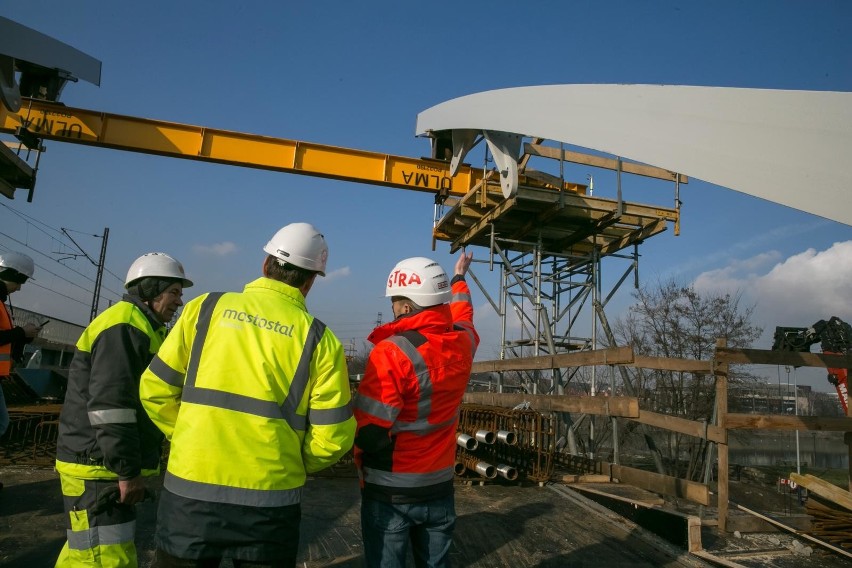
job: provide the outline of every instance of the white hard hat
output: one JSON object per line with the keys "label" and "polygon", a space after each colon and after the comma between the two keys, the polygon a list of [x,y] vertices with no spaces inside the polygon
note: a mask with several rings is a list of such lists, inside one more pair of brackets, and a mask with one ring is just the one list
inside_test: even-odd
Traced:
{"label": "white hard hat", "polygon": [[28,278],[32,278],[34,271],[34,263],[31,257],[21,253],[11,251],[0,253],[0,268],[12,269]]}
{"label": "white hard hat", "polygon": [[136,259],[129,268],[125,282],[125,288],[127,288],[139,279],[147,277],[178,279],[182,281],[182,286],[185,288],[191,287],[194,283],[186,277],[182,264],[167,254],[160,252],[151,252],[143,255]]}
{"label": "white hard hat", "polygon": [[385,297],[401,296],[405,297],[422,307],[428,307],[450,302],[452,296],[449,278],[444,270],[437,262],[425,257],[413,257],[401,261],[394,267],[388,278]]}
{"label": "white hard hat", "polygon": [[323,235],[309,223],[291,223],[280,229],[275,234],[263,249],[266,253],[295,266],[318,273],[322,276],[325,276],[328,253],[328,247]]}

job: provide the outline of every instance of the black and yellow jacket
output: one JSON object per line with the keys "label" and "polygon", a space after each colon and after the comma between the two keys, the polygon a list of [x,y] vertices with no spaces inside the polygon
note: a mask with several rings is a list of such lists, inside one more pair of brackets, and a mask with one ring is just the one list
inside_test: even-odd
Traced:
{"label": "black and yellow jacket", "polygon": [[123,300],[101,313],[84,331],[77,343],[69,374],[68,387],[60,418],[56,465],[57,472],[84,479],[128,479],[141,475],[158,474],[163,436],[142,409],[139,397],[139,379],[165,339],[166,329],[150,308],[137,297],[125,295]]}

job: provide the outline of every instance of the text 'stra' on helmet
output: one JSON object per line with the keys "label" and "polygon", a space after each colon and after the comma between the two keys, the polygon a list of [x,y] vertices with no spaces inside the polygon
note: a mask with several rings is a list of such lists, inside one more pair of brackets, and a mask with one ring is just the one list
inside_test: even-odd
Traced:
{"label": "text 'stra' on helmet", "polygon": [[311,224],[298,222],[289,224],[277,231],[263,249],[268,254],[282,261],[304,269],[316,272],[324,277],[328,256],[328,247],[323,235]]}
{"label": "text 'stra' on helmet", "polygon": [[143,255],[136,259],[129,268],[125,282],[125,288],[128,288],[141,279],[148,278],[166,279],[180,281],[184,288],[192,287],[193,283],[191,280],[187,279],[182,264],[167,254],[162,252],[151,252]]}
{"label": "text 'stra' on helmet", "polygon": [[4,275],[4,279],[21,283],[27,279],[32,277],[34,272],[34,263],[31,257],[22,253],[10,251],[0,253],[0,275]]}
{"label": "text 'stra' on helmet", "polygon": [[394,267],[388,278],[385,297],[403,296],[424,308],[450,302],[452,297],[449,278],[439,263],[424,257],[413,257],[401,261]]}

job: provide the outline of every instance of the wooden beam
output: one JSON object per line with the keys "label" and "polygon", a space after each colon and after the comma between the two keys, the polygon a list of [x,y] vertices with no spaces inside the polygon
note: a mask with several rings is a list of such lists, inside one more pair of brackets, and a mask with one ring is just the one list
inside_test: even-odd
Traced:
{"label": "wooden beam", "polygon": [[[628,504],[632,507],[652,508],[666,505],[665,499],[655,493],[649,492],[624,483],[612,482],[608,475],[588,476],[589,477],[606,478],[602,481],[590,481],[586,483],[594,483],[595,487],[583,484],[570,487],[578,491],[601,496]],[[621,494],[625,489],[629,489],[628,495]],[[684,515],[679,512],[673,513],[678,516],[683,517]]]}
{"label": "wooden beam", "polygon": [[[612,170],[618,170],[618,160],[566,150],[560,152],[559,148],[537,144],[524,143],[524,153],[530,154],[569,162]],[[631,162],[621,160],[621,171],[653,178],[673,181],[677,179],[678,174],[665,169],[653,166]],[[688,183],[688,177],[680,173],[680,183]]]}
{"label": "wooden beam", "polygon": [[852,511],[852,493],[841,488],[829,482],[823,480],[810,474],[803,474],[791,473],[789,477],[791,480],[802,486],[807,488],[808,490],[834,503]]}
{"label": "wooden beam", "polygon": [[476,373],[527,370],[546,369],[600,365],[631,364],[634,358],[631,346],[626,346],[607,349],[582,351],[552,355],[485,361],[474,361],[471,373]]}
{"label": "wooden beam", "polygon": [[511,408],[528,401],[531,407],[538,411],[555,411],[588,414],[615,416],[634,418],[639,416],[638,399],[629,397],[602,397],[554,395],[535,395],[520,393],[500,393],[466,392],[462,402],[507,408]]}
{"label": "wooden beam", "polygon": [[833,355],[803,352],[795,352],[749,349],[724,348],[716,350],[716,360],[732,364],[762,364],[794,366],[843,368],[852,369],[852,353],[845,355]]}
{"label": "wooden beam", "polygon": [[[741,533],[761,533],[778,532],[779,528],[759,518],[745,514],[730,514],[727,523],[727,532],[732,533],[738,531]],[[786,524],[794,529],[810,533],[813,529],[813,523],[811,515],[805,514],[798,514],[794,515],[786,515],[783,517]]]}
{"label": "wooden beam", "polygon": [[852,418],[847,417],[841,418],[810,416],[765,415],[732,413],[727,415],[727,429],[797,430],[824,431],[836,431],[843,432],[852,431]]}
{"label": "wooden beam", "polygon": [[[605,238],[604,231],[619,220],[615,216],[615,210],[601,215],[595,219],[581,225],[578,224],[576,230],[566,237],[555,241],[548,247],[557,250],[564,250],[575,244],[583,242],[589,242],[594,243],[594,236],[598,235]],[[666,221],[663,221],[664,226]]]}
{"label": "wooden beam", "polygon": [[657,493],[686,499],[705,506],[710,504],[710,496],[708,487],[703,484],[661,474],[614,464],[608,464],[611,476],[622,482]]}
{"label": "wooden beam", "polygon": [[[718,493],[717,504],[719,528],[723,533],[727,531],[729,504],[729,447],[727,441],[727,430],[729,421],[728,406],[728,377],[729,371],[728,364],[724,361],[719,363],[714,371],[716,384],[715,393],[715,405],[717,426],[722,430],[725,439],[717,444],[718,462],[718,472],[717,487]],[[727,347],[727,340],[723,338],[718,338],[715,347],[716,352]]]}
{"label": "wooden beam", "polygon": [[712,365],[710,361],[694,360],[660,357],[651,357],[635,355],[634,360],[633,367],[648,369],[667,370],[679,372],[708,373],[712,373]]}
{"label": "wooden beam", "polygon": [[[511,239],[520,240],[528,234],[549,224],[551,220],[561,213],[565,209],[557,202],[555,202],[537,214],[533,214],[529,220],[513,232],[509,237]],[[580,241],[586,237],[581,235],[579,230],[572,234],[573,242]],[[557,250],[562,250],[564,246],[556,245]],[[590,231],[587,227],[583,232]],[[603,217],[608,215],[604,213]]]}
{"label": "wooden beam", "polygon": [[667,229],[666,221],[662,219],[658,219],[628,233],[621,237],[610,242],[601,248],[601,254],[607,255],[612,254],[625,247],[637,241],[641,241],[651,237]]}
{"label": "wooden beam", "polygon": [[[561,479],[562,483],[570,484],[585,483],[609,483],[611,480],[609,475],[595,474],[564,474]],[[661,504],[664,503],[661,499]]]}
{"label": "wooden beam", "polygon": [[513,208],[516,202],[517,197],[512,197],[505,200],[483,215],[477,220],[463,233],[453,241],[452,246],[454,251],[470,242],[474,238],[481,232],[487,229],[490,223],[496,220],[506,212]]}
{"label": "wooden beam", "polygon": [[689,551],[695,556],[707,561],[711,564],[721,566],[725,568],[747,568],[744,564],[740,564],[713,554],[703,550],[699,550],[695,551]]}
{"label": "wooden beam", "polygon": [[[848,452],[848,488],[851,493],[852,491],[852,431],[847,431],[844,435],[844,442],[847,446]],[[852,403],[847,408],[847,416],[852,418]]]}
{"label": "wooden beam", "polygon": [[639,416],[633,420],[640,423],[708,440],[719,443],[726,442],[726,435],[724,429],[714,425],[663,414],[640,410]]}
{"label": "wooden beam", "polygon": [[[554,190],[528,187],[519,188],[518,196],[522,201],[534,201],[551,203],[555,201],[562,201],[566,208],[570,207],[582,210],[610,212],[617,208],[618,203],[615,199],[581,195],[568,192],[555,192]],[[651,219],[661,218],[671,221],[676,221],[680,215],[678,209],[647,205],[632,202],[623,201],[623,217],[633,216]]]}

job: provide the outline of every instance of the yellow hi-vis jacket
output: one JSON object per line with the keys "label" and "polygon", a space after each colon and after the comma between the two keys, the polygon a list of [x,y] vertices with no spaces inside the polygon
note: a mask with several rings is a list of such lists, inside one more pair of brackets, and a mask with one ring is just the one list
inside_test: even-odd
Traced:
{"label": "yellow hi-vis jacket", "polygon": [[208,293],[187,303],[176,325],[141,378],[140,395],[146,412],[172,443],[163,487],[173,493],[194,500],[263,507],[276,507],[299,503],[307,473],[319,471],[337,462],[353,445],[355,423],[350,406],[351,397],[343,347],[331,330],[308,313],[300,290],[272,279],[261,278],[246,285],[243,293]]}

